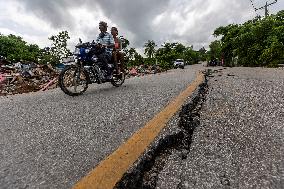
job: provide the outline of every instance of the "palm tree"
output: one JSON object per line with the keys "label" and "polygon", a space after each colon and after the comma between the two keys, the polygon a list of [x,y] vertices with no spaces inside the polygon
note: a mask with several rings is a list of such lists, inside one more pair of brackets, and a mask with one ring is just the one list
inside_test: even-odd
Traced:
{"label": "palm tree", "polygon": [[156,50],[155,49],[156,45],[157,46],[153,40],[148,40],[148,42],[146,42],[144,46],[145,48],[145,54],[148,58],[152,58],[155,53]]}

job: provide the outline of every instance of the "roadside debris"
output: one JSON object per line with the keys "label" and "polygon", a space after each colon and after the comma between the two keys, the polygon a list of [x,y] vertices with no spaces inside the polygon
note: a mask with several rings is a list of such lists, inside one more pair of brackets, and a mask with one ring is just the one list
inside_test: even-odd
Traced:
{"label": "roadside debris", "polygon": [[[47,65],[41,65],[33,63],[28,63],[24,64],[19,62],[12,65],[12,64],[7,63],[3,65],[0,64],[0,96],[19,94],[40,91],[45,91],[49,89],[57,88],[58,84],[57,79],[60,72],[64,67],[66,65],[62,64],[58,65],[56,68],[49,64]],[[140,65],[140,66],[131,67],[126,70],[126,78],[134,77],[138,77],[143,76],[147,74],[154,74],[162,72],[161,67],[157,66]]]}
{"label": "roadside debris", "polygon": [[145,65],[141,65],[139,66],[131,67],[126,71],[127,75],[128,78],[133,77],[138,77],[143,76],[149,74],[154,74],[159,73],[163,71],[159,66],[153,65],[154,66],[150,65],[151,66]]}
{"label": "roadside debris", "polygon": [[9,95],[25,93],[34,92],[41,90],[45,90],[50,89],[57,87],[57,82],[56,84],[57,77],[59,73],[59,70],[55,68],[50,65],[40,65],[33,63],[23,64],[19,62],[13,65],[8,64],[0,66],[0,96],[4,96]]}

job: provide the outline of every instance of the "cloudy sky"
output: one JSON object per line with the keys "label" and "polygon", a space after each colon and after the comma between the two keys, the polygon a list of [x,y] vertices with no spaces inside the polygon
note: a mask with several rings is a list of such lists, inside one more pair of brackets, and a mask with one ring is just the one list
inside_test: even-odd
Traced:
{"label": "cloudy sky", "polygon": [[[98,34],[98,23],[103,20],[107,22],[109,26],[117,26],[121,35],[129,39],[132,47],[138,48],[142,48],[144,43],[149,39],[153,40],[159,45],[165,42],[181,42],[188,45],[193,45],[195,50],[204,46],[207,48],[210,41],[214,40],[212,33],[216,27],[233,23],[241,23],[256,16],[256,14],[263,15],[263,10],[255,12],[253,8],[250,0],[0,0],[0,33],[5,34],[15,34],[21,36],[30,43],[36,43],[41,47],[50,46],[49,36],[56,34],[60,31],[65,30],[69,31],[71,39],[69,43],[69,47],[77,43],[79,36],[85,41],[89,41],[96,38]],[[269,8],[271,14],[284,9],[284,0],[278,0],[278,3]],[[252,0],[256,8],[264,5],[266,1],[260,0]],[[269,3],[275,0],[268,0]]]}

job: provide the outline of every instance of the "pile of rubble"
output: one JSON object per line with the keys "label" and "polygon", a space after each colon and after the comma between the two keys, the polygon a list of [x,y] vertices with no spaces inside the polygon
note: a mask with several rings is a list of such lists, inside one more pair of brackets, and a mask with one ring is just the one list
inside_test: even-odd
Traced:
{"label": "pile of rubble", "polygon": [[134,77],[132,76],[137,77],[143,76],[149,74],[154,74],[162,72],[162,69],[157,65],[158,66],[154,65],[153,66],[149,65],[151,66],[146,65],[142,65],[138,66],[132,67],[126,71],[127,75],[127,78]]}
{"label": "pile of rubble", "polygon": [[60,71],[56,69],[49,65],[40,65],[33,63],[25,64],[17,63],[13,65],[4,65],[0,66],[0,96],[3,96],[17,94],[32,92],[54,88],[57,87],[57,78]]}
{"label": "pile of rubble", "polygon": [[[50,65],[40,65],[33,63],[25,64],[17,63],[12,65],[10,64],[0,65],[0,96],[4,96],[9,95],[26,93],[39,91],[43,91],[48,89],[52,89],[58,87],[57,79],[60,72],[60,68],[55,68]],[[138,77],[143,76],[147,74],[154,74],[162,72],[162,69],[158,66],[139,65],[139,66],[132,67],[126,70],[127,78],[134,77]]]}

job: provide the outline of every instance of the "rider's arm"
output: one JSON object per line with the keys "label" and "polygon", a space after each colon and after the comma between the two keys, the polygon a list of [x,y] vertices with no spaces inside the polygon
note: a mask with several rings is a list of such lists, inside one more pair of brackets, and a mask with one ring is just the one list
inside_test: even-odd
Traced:
{"label": "rider's arm", "polygon": [[109,42],[107,46],[107,48],[114,48],[115,46],[115,44],[113,36],[109,34]]}
{"label": "rider's arm", "polygon": [[96,43],[99,44],[101,43],[100,37],[98,36],[96,40]]}

